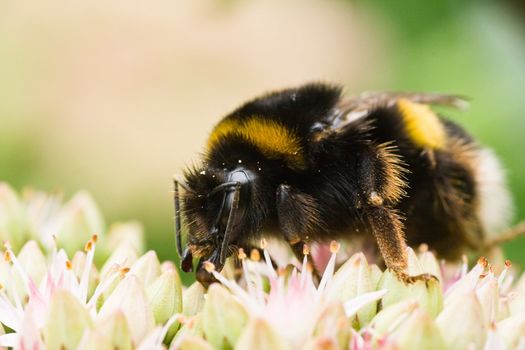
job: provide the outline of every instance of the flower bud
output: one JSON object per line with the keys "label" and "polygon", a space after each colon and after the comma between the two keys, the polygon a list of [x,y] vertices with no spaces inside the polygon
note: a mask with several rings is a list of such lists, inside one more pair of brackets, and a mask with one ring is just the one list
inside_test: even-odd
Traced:
{"label": "flower bud", "polygon": [[[133,265],[138,259],[137,253],[130,243],[123,242],[112,254],[102,267],[99,275],[101,284],[113,276],[120,271],[124,269],[129,272],[129,266]],[[103,303],[110,295],[123,277],[123,274],[120,278],[114,279],[106,288],[98,298],[97,303],[97,309],[100,309]],[[139,283],[143,284],[142,281]]]}
{"label": "flower bud", "polygon": [[64,290],[60,290],[55,292],[51,300],[49,315],[46,324],[44,325],[43,332],[46,344],[46,349],[52,350],[71,349],[75,349],[79,343],[83,335],[85,330],[91,326],[91,319],[87,310],[78,300],[78,299],[69,292]]}
{"label": "flower bud", "polygon": [[172,346],[170,346],[170,350],[213,350],[214,348],[207,342],[203,339],[198,337],[192,336],[186,336],[177,344],[174,343],[176,342],[172,342]]}
{"label": "flower bud", "polygon": [[403,300],[416,300],[422,309],[426,310],[430,316],[435,317],[441,310],[443,306],[442,294],[439,281],[432,279],[425,281],[417,281],[411,284],[406,284],[398,279],[390,270],[386,270],[379,284],[379,288],[388,290],[388,292],[382,300],[383,308]]}
{"label": "flower bud", "polygon": [[[46,273],[46,268],[47,262],[45,257],[38,246],[36,242],[31,240],[24,245],[17,256],[18,261],[20,265],[31,279],[34,281],[35,285],[38,285]],[[20,298],[22,299],[27,296],[27,291],[22,280],[18,274],[11,275],[12,280],[6,281],[8,283],[13,283]]]}
{"label": "flower bud", "polygon": [[406,250],[408,266],[407,267],[407,272],[411,275],[418,275],[424,273],[423,268],[419,260],[419,259],[414,251],[411,247],[407,247]]}
{"label": "flower bud", "polygon": [[177,269],[176,264],[175,266],[174,262],[168,260],[163,262],[162,262],[160,266],[161,270],[161,272],[164,272],[173,269]]}
{"label": "flower bud", "polygon": [[57,233],[58,244],[65,249],[68,255],[72,256],[76,250],[81,250],[84,246],[85,242],[89,240],[93,234],[102,235],[105,231],[105,226],[104,221],[99,209],[90,194],[84,191],[80,191],[74,195],[72,199],[63,207],[59,214],[58,219],[60,223],[60,227]]}
{"label": "flower bud", "polygon": [[178,349],[178,345],[183,339],[187,337],[191,337],[204,338],[204,335],[202,327],[202,313],[198,313],[200,314],[185,319],[182,323],[182,325],[175,335],[175,336],[171,342],[171,348]]}
{"label": "flower bud", "polygon": [[406,301],[399,302],[382,309],[373,319],[371,323],[371,327],[379,334],[384,334],[391,333],[399,325],[401,321],[405,319],[416,310],[420,307],[417,301],[409,300],[404,300]]}
{"label": "flower bud", "polygon": [[291,348],[272,327],[266,320],[259,318],[255,318],[250,321],[240,337],[235,347],[236,350],[250,349],[253,350],[287,350]]}
{"label": "flower bud", "polygon": [[138,343],[154,326],[154,319],[153,314],[147,300],[143,285],[137,277],[129,273],[116,287],[109,297],[102,306],[99,313],[99,317],[105,317],[120,309],[124,314],[128,322],[129,328],[135,343]]}
{"label": "flower bud", "polygon": [[160,263],[156,254],[155,251],[149,251],[139,258],[131,267],[129,273],[133,274],[139,278],[143,283],[146,288],[160,275]]}
{"label": "flower bud", "polygon": [[[150,304],[155,320],[156,324],[161,325],[165,323],[173,314],[182,312],[182,299],[181,282],[178,274],[176,270],[172,269],[162,273],[146,290],[149,304]],[[167,339],[171,340],[180,326],[179,321],[172,324],[167,333]]]}
{"label": "flower bud", "polygon": [[521,314],[514,316],[510,317],[503,320],[498,323],[497,326],[498,333],[508,349],[519,349],[518,344],[525,339],[525,314]]}
{"label": "flower bud", "polygon": [[350,328],[351,330],[351,325],[345,313],[345,311],[341,303],[339,301],[328,304],[321,313],[315,326],[313,334],[321,340],[324,339],[324,340],[328,339],[335,344],[337,349],[345,347],[349,342],[351,335]]}
{"label": "flower bud", "polygon": [[407,248],[408,270],[409,275],[417,275],[426,273],[435,276],[440,282],[442,279],[440,266],[436,258],[432,253],[428,251],[428,247],[425,245],[421,245],[418,256],[413,249],[409,247]]}
{"label": "flower bud", "polygon": [[375,264],[371,264],[370,267],[370,272],[372,283],[374,290],[377,290],[383,273],[379,267]]}
{"label": "flower bud", "polygon": [[22,247],[17,257],[20,264],[31,278],[36,285],[38,285],[44,276],[46,272],[46,268],[47,264],[46,258],[35,241],[30,240]]}
{"label": "flower bud", "polygon": [[443,338],[438,328],[430,316],[422,310],[416,310],[403,322],[399,326],[392,336],[397,348],[405,350],[418,350],[422,349],[429,350],[441,350],[446,349]]}
{"label": "flower bud", "polygon": [[99,333],[92,330],[88,330],[84,335],[77,348],[77,350],[88,350],[92,349],[103,350],[109,350],[118,349],[111,345],[111,341]]}
{"label": "flower bud", "polygon": [[199,282],[195,282],[183,292],[183,311],[184,315],[188,317],[193,316],[197,314],[203,310],[205,300],[204,297],[205,290],[203,286]]}
{"label": "flower bud", "polygon": [[108,277],[108,274],[114,269],[115,265],[122,266],[120,267],[126,266],[128,267],[133,265],[138,259],[138,254],[135,248],[130,243],[126,242],[122,242],[111,255],[107,260],[102,267],[100,271],[100,275],[101,281]]}
{"label": "flower bud", "polygon": [[0,183],[0,241],[9,241],[14,251],[18,251],[27,238],[28,234],[28,227],[25,216],[25,212],[17,194],[10,186],[5,183]]}
{"label": "flower bud", "polygon": [[[364,254],[358,253],[353,255],[350,259],[337,270],[329,284],[328,291],[328,298],[333,299],[340,300],[344,302],[363,294],[371,292],[375,290],[376,285],[372,279],[371,271]],[[377,311],[377,303],[371,303],[362,307],[357,313],[356,321],[356,326],[362,326],[370,321]]]}
{"label": "flower bud", "polygon": [[321,337],[316,337],[308,342],[304,347],[303,349],[306,350],[336,350],[346,348],[344,347],[338,346],[336,341],[332,338],[328,337],[324,337],[320,336]]}
{"label": "flower bud", "polygon": [[508,303],[510,311],[510,315],[513,316],[523,314],[525,313],[525,290],[516,290],[508,294]]}
{"label": "flower bud", "polygon": [[79,346],[79,350],[100,349],[108,349],[131,350],[133,349],[133,343],[126,318],[123,312],[118,310],[108,316],[100,319],[95,323],[94,328],[85,334]]}
{"label": "flower bud", "polygon": [[233,297],[227,289],[218,284],[212,284],[208,290],[204,306],[202,322],[203,330],[207,340],[216,348],[230,347],[235,344],[247,322],[248,316],[246,309]]}
{"label": "flower bud", "polygon": [[427,250],[422,250],[419,255],[419,262],[423,273],[428,273],[436,277],[441,281],[443,281],[440,265],[434,254]]}
{"label": "flower bud", "polygon": [[181,282],[178,274],[176,270],[170,270],[161,274],[146,290],[148,301],[151,307],[155,320],[156,324],[164,324],[173,314],[182,312],[182,299]]}
{"label": "flower bud", "polygon": [[131,244],[140,255],[145,251],[145,242],[143,228],[142,224],[136,221],[127,222],[115,223],[111,225],[108,231],[107,236],[105,247],[109,252],[113,251],[123,242],[131,243]]}
{"label": "flower bud", "polygon": [[57,219],[62,203],[62,197],[61,193],[57,192],[51,194],[41,191],[36,191],[32,189],[25,189],[22,194],[23,202],[25,206],[26,218],[28,226],[30,238],[36,240],[44,247],[46,251],[50,251],[56,246],[55,237],[57,231],[61,224]]}
{"label": "flower bud", "polygon": [[486,338],[487,329],[486,325],[483,321],[483,310],[475,292],[472,291],[456,298],[449,304],[448,303],[436,319],[436,323],[441,332],[445,336],[444,339],[448,349],[467,349],[471,347],[478,349],[482,348]]}

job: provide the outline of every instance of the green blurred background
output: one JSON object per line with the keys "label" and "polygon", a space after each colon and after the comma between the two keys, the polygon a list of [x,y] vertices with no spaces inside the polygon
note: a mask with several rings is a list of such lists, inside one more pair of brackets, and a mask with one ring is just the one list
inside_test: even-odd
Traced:
{"label": "green blurred background", "polygon": [[[516,219],[525,217],[525,117],[525,6],[520,2],[441,0],[376,0],[368,1],[296,0],[208,1],[200,0],[116,1],[94,0],[74,3],[64,0],[50,0],[45,2],[0,0],[0,178],[20,189],[28,184],[48,190],[60,188],[70,195],[79,188],[89,190],[100,204],[108,222],[136,218],[144,223],[149,247],[156,249],[162,259],[175,259],[172,221],[171,176],[197,159],[205,138],[215,122],[239,103],[264,91],[319,79],[343,84],[349,94],[368,90],[410,90],[458,93],[471,97],[471,109],[464,113],[450,111],[450,117],[458,121],[480,140],[499,154],[506,168],[516,204]],[[508,257],[525,265],[525,240],[519,239],[507,245]]]}

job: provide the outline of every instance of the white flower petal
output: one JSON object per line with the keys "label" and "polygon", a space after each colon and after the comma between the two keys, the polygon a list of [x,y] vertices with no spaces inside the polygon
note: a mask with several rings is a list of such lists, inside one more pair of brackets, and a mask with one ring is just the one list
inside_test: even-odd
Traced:
{"label": "white flower petal", "polygon": [[21,321],[22,323],[23,314],[20,310],[13,306],[7,297],[2,293],[0,296],[0,322],[10,328],[14,330],[20,329]]}
{"label": "white flower petal", "polygon": [[6,334],[0,335],[0,346],[5,347],[16,347],[18,343],[20,337],[19,336],[17,333],[8,333],[10,334]]}
{"label": "white flower petal", "polygon": [[160,275],[160,263],[158,259],[157,254],[153,251],[149,251],[142,256],[131,266],[130,273],[138,277],[143,283],[146,288]]}
{"label": "white flower petal", "polygon": [[485,344],[483,348],[483,350],[507,350],[507,348],[505,344],[497,332],[496,328],[495,327],[491,327],[488,334],[486,343]]}
{"label": "white flower petal", "polygon": [[374,292],[366,293],[358,296],[344,303],[345,312],[348,317],[350,317],[357,313],[361,308],[369,304],[378,301],[389,291],[385,290],[380,290]]}
{"label": "white flower petal", "polygon": [[154,317],[146,298],[146,294],[143,285],[137,277],[129,273],[117,286],[102,306],[99,313],[99,317],[107,316],[117,310],[122,310],[128,322],[134,340],[137,344],[149,332],[154,328]]}

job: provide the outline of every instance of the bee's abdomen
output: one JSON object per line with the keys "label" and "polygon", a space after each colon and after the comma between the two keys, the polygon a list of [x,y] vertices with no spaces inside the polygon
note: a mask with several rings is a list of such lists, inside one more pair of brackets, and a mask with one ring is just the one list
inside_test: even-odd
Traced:
{"label": "bee's abdomen", "polygon": [[447,134],[444,126],[438,116],[426,105],[415,103],[405,99],[400,99],[397,103],[397,109],[399,110],[403,126],[408,137],[416,146],[428,149],[441,149],[446,146],[447,138]]}
{"label": "bee's abdomen", "polygon": [[483,149],[458,125],[437,115],[428,106],[401,99],[390,108],[379,110],[370,117],[375,118],[374,136],[380,142],[393,142],[408,171],[406,175],[408,184],[407,194],[396,206],[406,218],[405,225],[406,238],[410,245],[416,246],[422,243],[428,243],[442,258],[457,259],[468,248],[476,250],[481,247],[488,228],[482,216],[482,212],[487,210],[487,197],[482,195],[485,189],[480,171],[486,159],[481,157]]}
{"label": "bee's abdomen", "polygon": [[492,150],[488,149],[480,149],[477,153],[474,173],[476,184],[478,189],[479,203],[477,209],[477,213],[483,226],[484,231],[487,237],[494,236],[502,232],[509,227],[513,214],[513,208],[511,196],[506,184],[504,171],[498,159]]}

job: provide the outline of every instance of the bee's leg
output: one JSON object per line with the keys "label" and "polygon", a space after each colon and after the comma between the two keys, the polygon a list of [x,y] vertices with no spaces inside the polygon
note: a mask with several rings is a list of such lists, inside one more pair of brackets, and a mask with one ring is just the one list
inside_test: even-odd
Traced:
{"label": "bee's leg", "polygon": [[288,185],[283,184],[278,187],[276,195],[276,204],[279,227],[284,235],[284,239],[288,242],[296,258],[301,262],[304,256],[304,245],[311,239],[316,239],[315,235],[323,228],[317,201],[314,197],[303,192]]}
{"label": "bee's leg", "polygon": [[407,245],[405,239],[401,217],[392,206],[399,202],[405,194],[406,183],[404,177],[406,170],[403,166],[403,160],[396,153],[396,147],[388,143],[381,144],[371,144],[364,148],[356,173],[359,197],[355,206],[361,208],[362,221],[369,227],[387,267],[401,280],[406,283],[412,283],[418,280],[423,280],[427,281],[436,278],[428,274],[424,274],[416,276],[409,276],[408,269]]}
{"label": "bee's leg", "polygon": [[276,199],[276,205],[279,224],[280,228],[284,234],[287,241],[292,245],[296,244],[309,239],[311,234],[320,227],[321,221],[317,200],[312,196],[302,192],[288,185],[282,184],[277,188]]}
{"label": "bee's leg", "polygon": [[407,247],[403,232],[403,227],[400,216],[392,209],[379,204],[379,198],[373,198],[378,195],[372,195],[369,200],[370,204],[365,210],[365,215],[386,265],[399,279],[406,283],[413,283],[420,280],[426,281],[437,278],[430,274],[424,274],[413,276],[408,275],[408,268]]}

